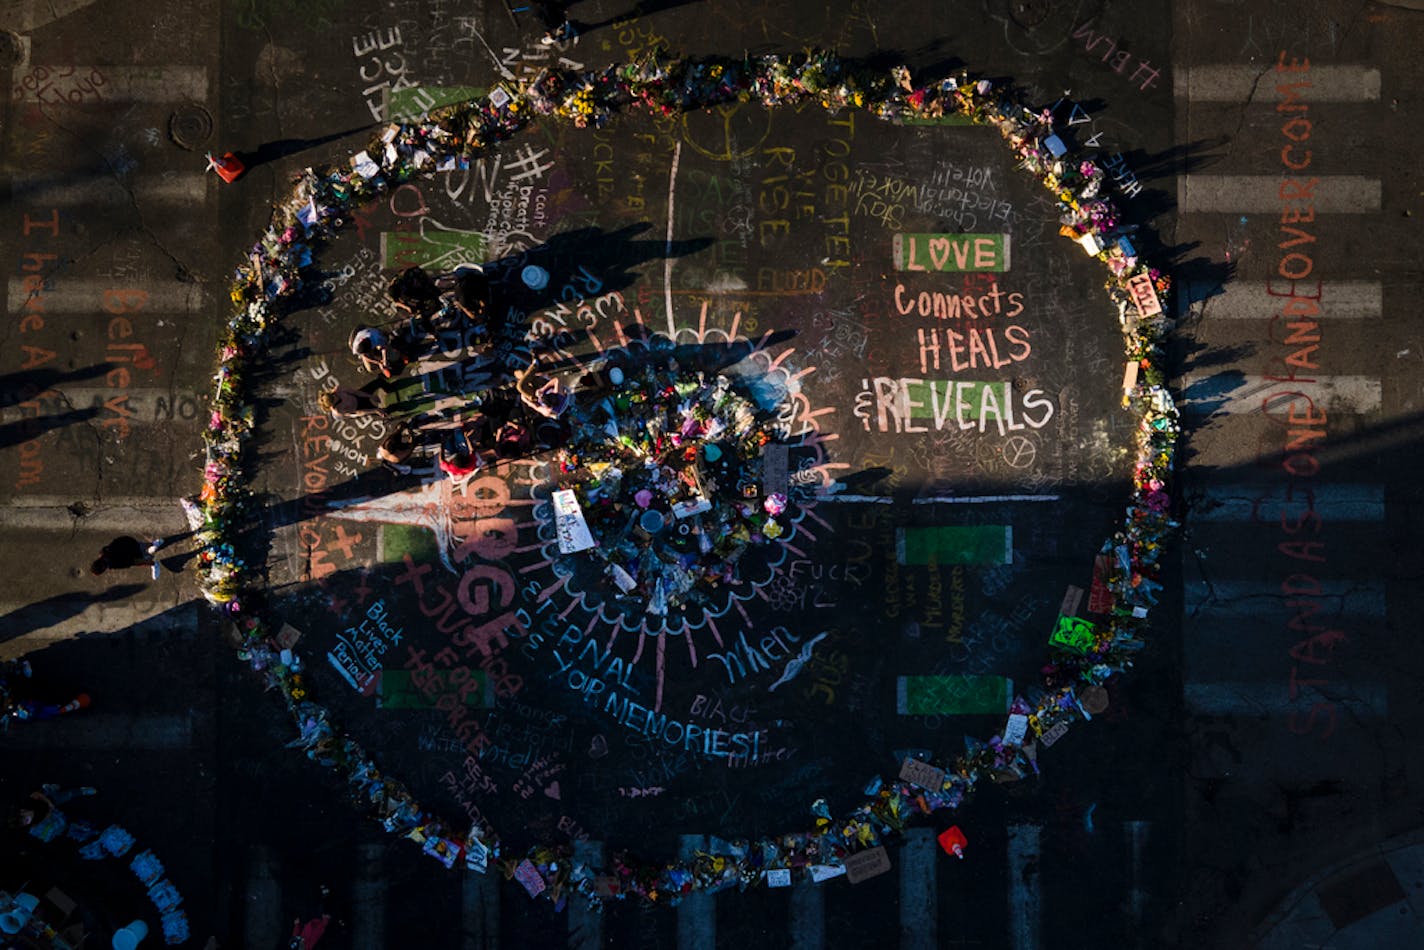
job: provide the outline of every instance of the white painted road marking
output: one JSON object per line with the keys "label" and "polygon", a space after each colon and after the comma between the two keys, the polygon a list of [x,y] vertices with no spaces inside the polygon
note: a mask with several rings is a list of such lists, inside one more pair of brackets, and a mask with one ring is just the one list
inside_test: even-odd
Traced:
{"label": "white painted road marking", "polygon": [[244,934],[247,945],[254,947],[278,947],[287,937],[282,917],[281,892],[273,871],[271,855],[265,846],[255,845],[250,851],[248,880],[245,894],[244,921]]}
{"label": "white painted road marking", "polygon": [[1038,950],[1041,940],[1040,855],[1040,828],[1034,825],[1017,824],[1008,826],[1007,850],[1008,910],[1010,925],[1010,947],[1014,950]]}
{"label": "white painted road marking", "polygon": [[1186,175],[1178,179],[1178,209],[1180,213],[1280,214],[1284,207],[1293,208],[1311,204],[1317,214],[1337,213],[1358,214],[1379,212],[1381,205],[1381,184],[1378,179],[1360,176],[1332,175],[1313,176],[1303,174],[1290,180],[1299,182],[1303,192],[1312,181],[1305,197],[1294,198],[1282,197],[1292,192],[1282,186],[1287,177],[1276,175]]}
{"label": "white painted road marking", "polygon": [[1188,281],[1181,296],[1183,303],[1201,311],[1207,320],[1268,320],[1281,314],[1293,288],[1302,297],[1319,295],[1319,301],[1311,301],[1321,309],[1318,314],[1285,318],[1291,320],[1378,319],[1382,316],[1382,287],[1379,281],[1325,281],[1318,284],[1312,280],[1293,283],[1285,279],[1269,282],[1232,280],[1223,285]]}
{"label": "white painted road marking", "polygon": [[[593,907],[591,903],[580,895],[575,894],[570,897],[568,908],[568,950],[601,950],[603,944],[602,913]],[[577,864],[583,864],[592,868],[602,867],[604,850],[601,841],[575,841],[573,848],[572,860]]]}
{"label": "white painted road marking", "polygon": [[823,950],[825,943],[825,930],[824,891],[823,886],[804,878],[793,886],[790,893],[789,925],[791,940],[790,950]]}
{"label": "white painted road marking", "polygon": [[900,888],[900,950],[934,950],[938,947],[936,903],[936,864],[939,852],[933,831],[927,828],[915,828],[905,832],[905,844],[901,851]]}
{"label": "white painted road marking", "polygon": [[[677,947],[681,950],[709,950],[716,947],[716,918],[715,895],[700,891],[695,891],[682,900],[677,909]],[[705,850],[707,845],[705,836],[683,834],[680,838],[679,858],[690,861],[698,850]]]}
{"label": "white painted road marking", "polygon": [[1254,374],[1243,374],[1230,370],[1222,372],[1185,374],[1178,383],[1179,397],[1177,403],[1182,412],[1195,415],[1231,415],[1263,412],[1263,400],[1278,393],[1272,404],[1273,412],[1283,414],[1288,410],[1289,394],[1299,394],[1309,399],[1312,406],[1335,412],[1362,414],[1379,411],[1382,401],[1382,387],[1379,377],[1356,375],[1312,376],[1291,381],[1284,381]]}
{"label": "white painted road marking", "polygon": [[[1336,616],[1383,622],[1387,611],[1384,582],[1349,579],[1318,580],[1318,593],[1302,580],[1294,593],[1282,592],[1278,586],[1268,585],[1258,580],[1236,581],[1214,580],[1210,583],[1188,583],[1184,592],[1184,603],[1190,624],[1199,626],[1194,615],[1201,613],[1228,615],[1233,620],[1222,636],[1237,638],[1241,636],[1241,625],[1235,621],[1248,618],[1267,621],[1262,626],[1279,626],[1298,614],[1317,624],[1328,624]],[[1287,604],[1295,600],[1307,600],[1322,607],[1317,615]]]}
{"label": "white painted road marking", "polygon": [[1303,714],[1316,702],[1327,702],[1343,708],[1356,717],[1387,717],[1387,688],[1382,683],[1353,681],[1346,684],[1335,683],[1340,695],[1328,695],[1308,685],[1298,686],[1296,698],[1292,700],[1288,693],[1288,685],[1283,678],[1281,682],[1201,682],[1184,684],[1184,697],[1188,711],[1194,715],[1224,716],[1229,715],[1264,717],[1287,714],[1293,711]]}
{"label": "white painted road marking", "polygon": [[467,872],[463,874],[461,898],[462,922],[461,950],[495,950],[500,946],[499,933],[499,879],[494,876],[493,869],[488,869],[485,873]]}
{"label": "white painted road marking", "polygon": [[70,206],[92,204],[117,204],[144,203],[200,205],[206,200],[213,185],[206,172],[172,172],[161,175],[138,178],[129,186],[106,174],[80,181],[59,180],[46,175],[17,174],[12,177],[11,193],[14,203],[30,206]]}
{"label": "white painted road marking", "polygon": [[1325,523],[1352,522],[1382,522],[1386,513],[1383,485],[1320,482],[1311,486],[1309,492],[1304,489],[1291,489],[1289,496],[1286,482],[1277,481],[1259,484],[1233,483],[1214,486],[1207,495],[1193,502],[1189,520],[1199,523],[1241,522],[1278,524],[1282,516],[1291,521],[1312,509]]}
{"label": "white painted road marking", "polygon": [[197,284],[169,283],[146,286],[141,291],[116,289],[115,281],[81,280],[62,275],[55,278],[53,287],[36,289],[27,287],[25,278],[10,278],[7,288],[7,305],[12,315],[21,312],[28,301],[34,298],[36,310],[47,315],[61,313],[122,315],[131,320],[168,314],[202,314],[205,307],[203,289]]}
{"label": "white painted road marking", "polygon": [[386,936],[385,909],[386,883],[383,879],[382,861],[385,850],[385,844],[367,843],[359,846],[357,861],[357,877],[353,883],[352,918],[352,937],[351,946],[356,950],[384,950],[389,945]]}
{"label": "white painted road marking", "polygon": [[86,750],[118,749],[131,750],[162,750],[189,749],[194,745],[192,714],[172,715],[125,715],[105,712],[93,707],[30,727],[29,723],[12,725],[9,733],[0,739],[0,745],[7,749]]}
{"label": "white painted road marking", "polygon": [[[37,82],[33,90],[20,81],[14,82],[15,101],[25,103],[95,105],[101,102],[205,102],[209,94],[208,70],[200,66],[49,66],[35,65],[29,71],[48,70],[47,82]],[[71,101],[67,94],[72,90],[87,90],[91,87],[93,91]],[[39,95],[49,85],[42,102]],[[75,85],[82,80],[85,85]]]}
{"label": "white painted road marking", "polygon": [[1311,85],[1293,90],[1297,97],[1313,104],[1320,102],[1366,102],[1380,100],[1381,76],[1379,70],[1369,67],[1345,65],[1312,65],[1307,73],[1276,72],[1272,66],[1222,65],[1174,66],[1174,97],[1195,102],[1269,103],[1273,105],[1285,99],[1285,94],[1277,92],[1276,86],[1307,81]]}

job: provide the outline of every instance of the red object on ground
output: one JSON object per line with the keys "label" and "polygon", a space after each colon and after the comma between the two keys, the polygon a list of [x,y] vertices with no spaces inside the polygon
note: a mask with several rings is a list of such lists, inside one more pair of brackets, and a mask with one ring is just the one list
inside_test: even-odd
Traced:
{"label": "red object on ground", "polygon": [[233,183],[246,171],[245,166],[231,151],[218,158],[209,157],[209,168],[214,171],[227,183]]}
{"label": "red object on ground", "polygon": [[302,950],[310,950],[315,947],[325,932],[330,920],[330,915],[322,915],[321,917],[312,919],[303,924],[298,921],[294,926],[293,938],[300,938]]}
{"label": "red object on ground", "polygon": [[966,837],[958,826],[951,826],[939,835],[937,839],[944,851],[962,859],[964,855],[963,850],[968,843]]}
{"label": "red object on ground", "polygon": [[92,703],[91,697],[86,693],[81,693],[73,700],[60,709],[60,713],[66,713],[81,710],[89,707]]}

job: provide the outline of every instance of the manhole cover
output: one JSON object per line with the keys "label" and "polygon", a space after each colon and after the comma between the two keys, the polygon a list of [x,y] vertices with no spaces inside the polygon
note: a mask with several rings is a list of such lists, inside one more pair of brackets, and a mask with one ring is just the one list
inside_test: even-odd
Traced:
{"label": "manhole cover", "polygon": [[172,140],[181,147],[190,150],[196,150],[205,144],[213,133],[213,120],[211,114],[204,107],[194,104],[179,107],[169,118],[169,133]]}
{"label": "manhole cover", "polygon": [[1051,13],[1053,5],[1053,0],[1010,0],[1009,8],[1011,17],[1024,28],[1032,28],[1043,22]]}
{"label": "manhole cover", "polygon": [[25,54],[22,39],[16,34],[7,30],[0,30],[0,67],[13,67],[19,65],[24,59]]}

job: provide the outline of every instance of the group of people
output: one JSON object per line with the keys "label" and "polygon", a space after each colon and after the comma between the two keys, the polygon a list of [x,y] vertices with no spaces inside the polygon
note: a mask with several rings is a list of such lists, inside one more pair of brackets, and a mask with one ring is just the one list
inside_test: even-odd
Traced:
{"label": "group of people", "polygon": [[[477,345],[490,346],[505,327],[487,274],[479,267],[465,267],[453,273],[434,276],[415,265],[398,274],[389,285],[389,296],[403,319],[389,327],[358,326],[348,339],[351,351],[365,370],[379,375],[361,388],[338,387],[318,397],[322,411],[335,418],[390,417],[394,410],[387,403],[395,381],[410,367],[440,348],[440,334],[450,330]],[[418,449],[433,443],[437,467],[454,481],[463,481],[494,459],[516,458],[527,454],[537,444],[555,442],[563,431],[563,418],[574,398],[561,379],[540,372],[535,363],[510,372],[493,361],[474,377],[489,390],[460,408],[476,405],[480,408],[463,416],[454,427],[440,426],[438,439],[434,435],[441,412],[412,412],[399,419],[376,453],[379,460],[398,475],[411,472],[410,460]]]}
{"label": "group of people", "polygon": [[26,722],[50,719],[87,708],[91,705],[91,699],[87,693],[81,693],[64,703],[51,702],[34,697],[30,688],[34,670],[27,659],[0,662],[0,733],[8,732],[12,722]]}

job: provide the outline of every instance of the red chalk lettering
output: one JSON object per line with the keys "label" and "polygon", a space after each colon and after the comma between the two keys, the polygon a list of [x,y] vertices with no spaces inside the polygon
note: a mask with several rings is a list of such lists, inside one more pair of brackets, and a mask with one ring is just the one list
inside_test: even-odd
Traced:
{"label": "red chalk lettering", "polygon": [[1313,189],[1319,184],[1319,178],[1313,177],[1307,181],[1293,178],[1284,178],[1278,186],[1278,195],[1281,201],[1303,201],[1313,199]]}
{"label": "red chalk lettering", "polygon": [[1289,65],[1286,62],[1287,53],[1283,50],[1279,52],[1277,63],[1274,69],[1278,72],[1301,72],[1310,70],[1310,62],[1308,58],[1292,59]]}
{"label": "red chalk lettering", "polygon": [[[1292,154],[1297,146],[1289,144],[1282,147],[1280,155],[1282,164],[1289,169],[1298,171],[1306,169],[1311,164],[1313,152],[1309,149],[1305,149],[1303,159],[1295,160]],[[1312,210],[1312,221],[1313,219],[1313,208]]]}
{"label": "red chalk lettering", "polygon": [[1330,629],[1316,633],[1305,640],[1299,641],[1290,648],[1289,653],[1295,660],[1316,665],[1325,665],[1333,659],[1333,650],[1343,643],[1349,643],[1348,639],[1342,631]]}
{"label": "red chalk lettering", "polygon": [[1300,596],[1304,595],[1319,596],[1323,593],[1323,587],[1319,581],[1311,575],[1300,573],[1294,573],[1287,576],[1280,585],[1280,590],[1283,596]]}
{"label": "red chalk lettering", "polygon": [[126,290],[106,290],[103,295],[104,309],[111,314],[119,314],[140,311],[146,306],[149,296],[147,291],[128,289]]}
{"label": "red chalk lettering", "polygon": [[57,352],[22,344],[21,348],[24,354],[21,370],[29,370],[44,365],[56,358]]}
{"label": "red chalk lettering", "polygon": [[1313,258],[1299,252],[1292,252],[1283,257],[1278,266],[1278,273],[1283,277],[1290,280],[1299,280],[1309,276],[1313,271]]}
{"label": "red chalk lettering", "polygon": [[51,219],[47,221],[33,221],[28,212],[24,213],[22,226],[24,235],[28,236],[33,230],[38,229],[49,228],[52,237],[58,237],[59,225],[58,213],[57,209],[51,209]]}
{"label": "red chalk lettering", "polygon": [[1286,541],[1278,543],[1277,548],[1280,552],[1293,559],[1324,563],[1326,559],[1323,553],[1317,554],[1317,550],[1322,551],[1326,546],[1325,541]]}
{"label": "red chalk lettering", "polygon": [[1290,474],[1302,478],[1315,476],[1319,471],[1320,467],[1319,462],[1313,455],[1301,452],[1287,456],[1282,463],[1282,468]]}
{"label": "red chalk lettering", "polygon": [[1336,708],[1334,703],[1328,702],[1315,702],[1308,712],[1308,717],[1303,724],[1297,725],[1297,710],[1290,713],[1289,727],[1292,732],[1299,735],[1308,735],[1314,727],[1318,713],[1322,710],[1328,713],[1329,717],[1325,730],[1319,737],[1326,740],[1332,735],[1336,727]]}

